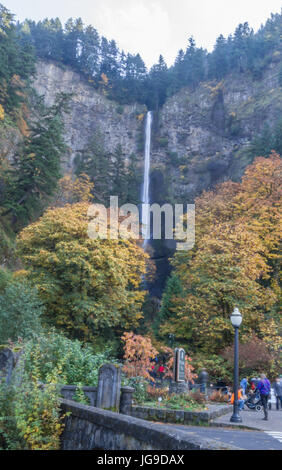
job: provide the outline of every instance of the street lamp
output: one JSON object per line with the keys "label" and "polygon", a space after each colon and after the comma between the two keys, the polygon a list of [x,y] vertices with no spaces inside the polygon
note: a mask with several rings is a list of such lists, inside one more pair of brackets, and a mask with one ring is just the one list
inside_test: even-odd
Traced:
{"label": "street lamp", "polygon": [[168,336],[169,336],[169,339],[171,347],[173,350],[174,344],[175,335],[170,333]]}
{"label": "street lamp", "polygon": [[235,330],[234,354],[234,394],[233,413],[229,421],[237,423],[242,422],[242,419],[239,414],[238,397],[239,375],[239,328],[241,324],[242,320],[242,316],[238,308],[234,308],[234,310],[230,317],[231,322]]}

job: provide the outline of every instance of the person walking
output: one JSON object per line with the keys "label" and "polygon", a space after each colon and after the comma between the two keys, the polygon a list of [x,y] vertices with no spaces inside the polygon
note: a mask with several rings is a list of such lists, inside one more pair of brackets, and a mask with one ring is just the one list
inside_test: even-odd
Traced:
{"label": "person walking", "polygon": [[248,382],[247,378],[243,378],[240,383],[240,387],[241,387],[243,391],[243,395],[246,395],[247,385],[248,387]]}
{"label": "person walking", "polygon": [[273,385],[274,394],[276,399],[276,409],[279,410],[279,403],[280,401],[280,406],[282,411],[282,382],[277,376],[276,380]]}
{"label": "person walking", "polygon": [[267,379],[265,374],[261,374],[259,383],[258,383],[257,387],[260,393],[261,398],[264,411],[264,416],[263,420],[268,420],[268,400],[270,395],[271,387],[269,380]]}

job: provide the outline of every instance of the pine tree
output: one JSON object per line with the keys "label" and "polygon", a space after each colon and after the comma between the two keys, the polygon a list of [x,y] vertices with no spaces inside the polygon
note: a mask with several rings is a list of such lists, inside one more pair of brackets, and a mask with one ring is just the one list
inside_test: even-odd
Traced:
{"label": "pine tree", "polygon": [[31,125],[29,134],[18,148],[18,153],[14,156],[13,168],[6,191],[6,196],[2,205],[5,209],[2,215],[6,215],[12,213],[19,227],[31,220],[34,214],[38,213],[55,190],[60,176],[60,166],[61,159],[65,152],[66,148],[62,135],[63,131],[62,112],[67,111],[67,107],[68,95],[62,94],[57,97],[56,103],[50,108],[46,109],[42,102],[38,105],[41,119]]}
{"label": "pine tree", "polygon": [[154,332],[159,339],[165,339],[167,336],[167,334],[162,334],[161,327],[165,324],[171,321],[176,315],[174,308],[177,303],[177,298],[181,299],[184,293],[182,285],[180,280],[176,273],[172,273],[170,277],[168,278],[165,289],[162,299],[161,307],[155,319],[153,326]]}

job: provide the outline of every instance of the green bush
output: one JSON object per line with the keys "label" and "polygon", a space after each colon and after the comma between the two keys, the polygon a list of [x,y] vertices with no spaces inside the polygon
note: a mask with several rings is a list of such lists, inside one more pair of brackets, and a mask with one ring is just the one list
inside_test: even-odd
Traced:
{"label": "green bush", "polygon": [[123,384],[124,385],[132,387],[135,389],[133,396],[134,400],[138,403],[144,403],[149,397],[148,392],[147,394],[148,381],[144,380],[144,378],[139,376],[135,377],[125,378]]}
{"label": "green bush", "polygon": [[209,375],[209,379],[212,383],[221,380],[228,382],[232,382],[233,372],[233,367],[224,359],[221,356],[213,355],[206,356],[201,354],[199,354],[193,357],[193,365],[195,368],[195,372],[199,372],[201,369],[205,368]]}
{"label": "green bush", "polygon": [[38,296],[37,290],[28,283],[20,281],[16,281],[8,278],[8,275],[4,276],[2,271],[0,278],[0,344],[6,343],[8,340],[17,341],[19,338],[24,339],[29,339],[42,331],[41,322],[41,316],[44,310],[44,306]]}
{"label": "green bush", "polygon": [[98,373],[100,366],[107,362],[117,362],[111,356],[111,351],[108,349],[99,353],[94,353],[93,349],[90,345],[86,345],[77,340],[72,340],[54,331],[51,331],[46,334],[33,339],[25,345],[26,357],[26,367],[28,372],[33,365],[34,361],[32,353],[33,349],[37,347],[39,352],[37,360],[38,361],[40,380],[45,383],[48,376],[59,364],[61,365],[62,375],[60,383],[66,385],[76,385],[83,384],[83,386],[96,386],[98,382]]}
{"label": "green bush", "polygon": [[124,111],[124,107],[122,105],[118,105],[116,109],[116,110],[118,114],[122,115]]}
{"label": "green bush", "polygon": [[157,139],[157,141],[160,147],[165,148],[168,146],[168,142],[169,142],[168,138],[162,137],[161,137]]}
{"label": "green bush", "polygon": [[39,364],[38,358],[39,350],[35,347],[29,355],[33,358],[32,365],[29,357],[29,370],[26,369],[27,359],[27,355],[23,353],[17,366],[14,371],[11,383],[8,386],[3,380],[0,386],[0,450],[58,450],[60,446],[60,436],[63,430],[63,416],[61,416],[60,405],[59,388],[55,385],[58,381],[58,376],[61,374],[60,365],[53,369],[52,373],[46,379],[46,385],[43,387],[40,381]]}

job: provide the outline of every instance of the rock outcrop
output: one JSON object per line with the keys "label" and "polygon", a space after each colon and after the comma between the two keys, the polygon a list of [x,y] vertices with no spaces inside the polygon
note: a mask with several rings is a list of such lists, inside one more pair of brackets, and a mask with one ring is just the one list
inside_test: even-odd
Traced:
{"label": "rock outcrop", "polygon": [[82,77],[70,68],[61,66],[52,62],[38,61],[37,66],[37,75],[32,86],[39,95],[44,95],[45,103],[48,107],[53,104],[58,93],[72,94],[70,101],[70,113],[65,115],[65,140],[69,149],[69,154],[63,165],[66,171],[72,169],[75,156],[88,145],[92,137],[98,133],[103,137],[105,150],[113,153],[119,143],[126,160],[132,153],[139,154],[138,144],[140,140],[140,133],[143,133],[142,119],[140,117],[146,108],[137,104],[121,106],[109,100],[102,94],[98,92]]}

